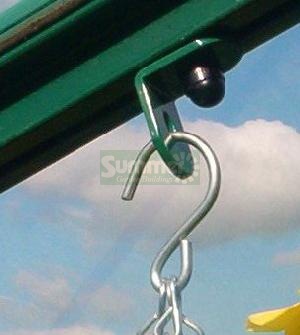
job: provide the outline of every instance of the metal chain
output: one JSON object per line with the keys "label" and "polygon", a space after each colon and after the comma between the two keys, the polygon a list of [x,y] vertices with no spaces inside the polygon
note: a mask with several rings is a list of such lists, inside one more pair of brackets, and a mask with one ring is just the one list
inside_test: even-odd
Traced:
{"label": "metal chain", "polygon": [[[153,326],[153,335],[167,335],[164,331],[169,322],[172,321],[174,331],[174,335],[182,335],[183,324],[189,328],[193,331],[198,335],[204,335],[204,332],[201,327],[190,320],[183,314],[182,309],[182,304],[181,293],[184,288],[180,288],[178,285],[178,277],[174,277],[170,278],[161,278],[161,282],[162,284],[159,291],[159,304],[157,313],[155,313],[151,320],[149,320],[146,324],[136,335],[145,335]],[[188,243],[190,247],[190,253],[191,251],[191,247],[190,242],[184,239],[183,243]],[[188,269],[191,269],[191,264],[189,264]],[[191,259],[191,254],[189,258]]]}

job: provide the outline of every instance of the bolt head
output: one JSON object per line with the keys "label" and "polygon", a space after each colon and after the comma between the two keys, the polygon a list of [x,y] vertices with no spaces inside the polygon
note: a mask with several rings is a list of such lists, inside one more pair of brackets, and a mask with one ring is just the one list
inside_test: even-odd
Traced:
{"label": "bolt head", "polygon": [[211,107],[215,106],[220,103],[223,99],[225,95],[225,78],[223,74],[218,68],[199,66],[192,69],[189,73],[185,80],[185,94],[196,104],[201,107]]}

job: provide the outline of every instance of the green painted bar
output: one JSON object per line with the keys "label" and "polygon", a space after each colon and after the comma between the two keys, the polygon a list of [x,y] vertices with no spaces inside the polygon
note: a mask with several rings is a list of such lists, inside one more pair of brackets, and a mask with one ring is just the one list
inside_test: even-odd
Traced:
{"label": "green painted bar", "polygon": [[232,38],[240,44],[245,53],[300,21],[300,2],[293,0],[185,0],[146,1],[138,0],[89,0],[66,16],[39,31],[33,31],[29,38],[1,53],[1,43],[14,36],[24,21],[38,18],[40,12],[45,12],[61,1],[46,1],[24,0],[0,16],[0,70],[0,191],[7,189],[94,138],[125,122],[140,112],[134,87],[134,76],[143,67],[196,38],[206,36],[224,36]]}

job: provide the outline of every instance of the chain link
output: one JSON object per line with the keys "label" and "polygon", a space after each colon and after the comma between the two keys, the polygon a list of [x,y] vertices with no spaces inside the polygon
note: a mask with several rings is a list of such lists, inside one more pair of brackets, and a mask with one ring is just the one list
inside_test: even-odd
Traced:
{"label": "chain link", "polygon": [[[153,326],[153,335],[168,335],[168,333],[164,331],[170,321],[172,321],[174,331],[174,335],[183,335],[183,325],[189,328],[193,331],[198,335],[204,335],[204,332],[201,327],[196,324],[192,321],[186,318],[182,311],[182,304],[181,293],[185,287],[180,287],[178,284],[178,277],[173,277],[171,278],[160,278],[162,284],[159,290],[159,299],[158,310],[151,319],[146,324],[136,335],[145,335]],[[192,259],[190,254],[188,259]],[[190,269],[190,265],[186,268]],[[192,250],[190,245],[190,252]]]}

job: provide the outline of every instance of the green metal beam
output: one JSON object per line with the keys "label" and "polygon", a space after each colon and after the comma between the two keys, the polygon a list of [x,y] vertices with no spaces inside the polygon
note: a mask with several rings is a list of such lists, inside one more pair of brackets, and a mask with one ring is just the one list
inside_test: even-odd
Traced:
{"label": "green metal beam", "polygon": [[64,0],[48,1],[24,0],[0,16],[0,192],[5,190],[69,153],[85,143],[125,122],[140,112],[134,87],[134,76],[143,67],[196,38],[207,36],[225,36],[235,40],[245,53],[299,22],[300,18],[300,1],[294,0],[151,0]]}

